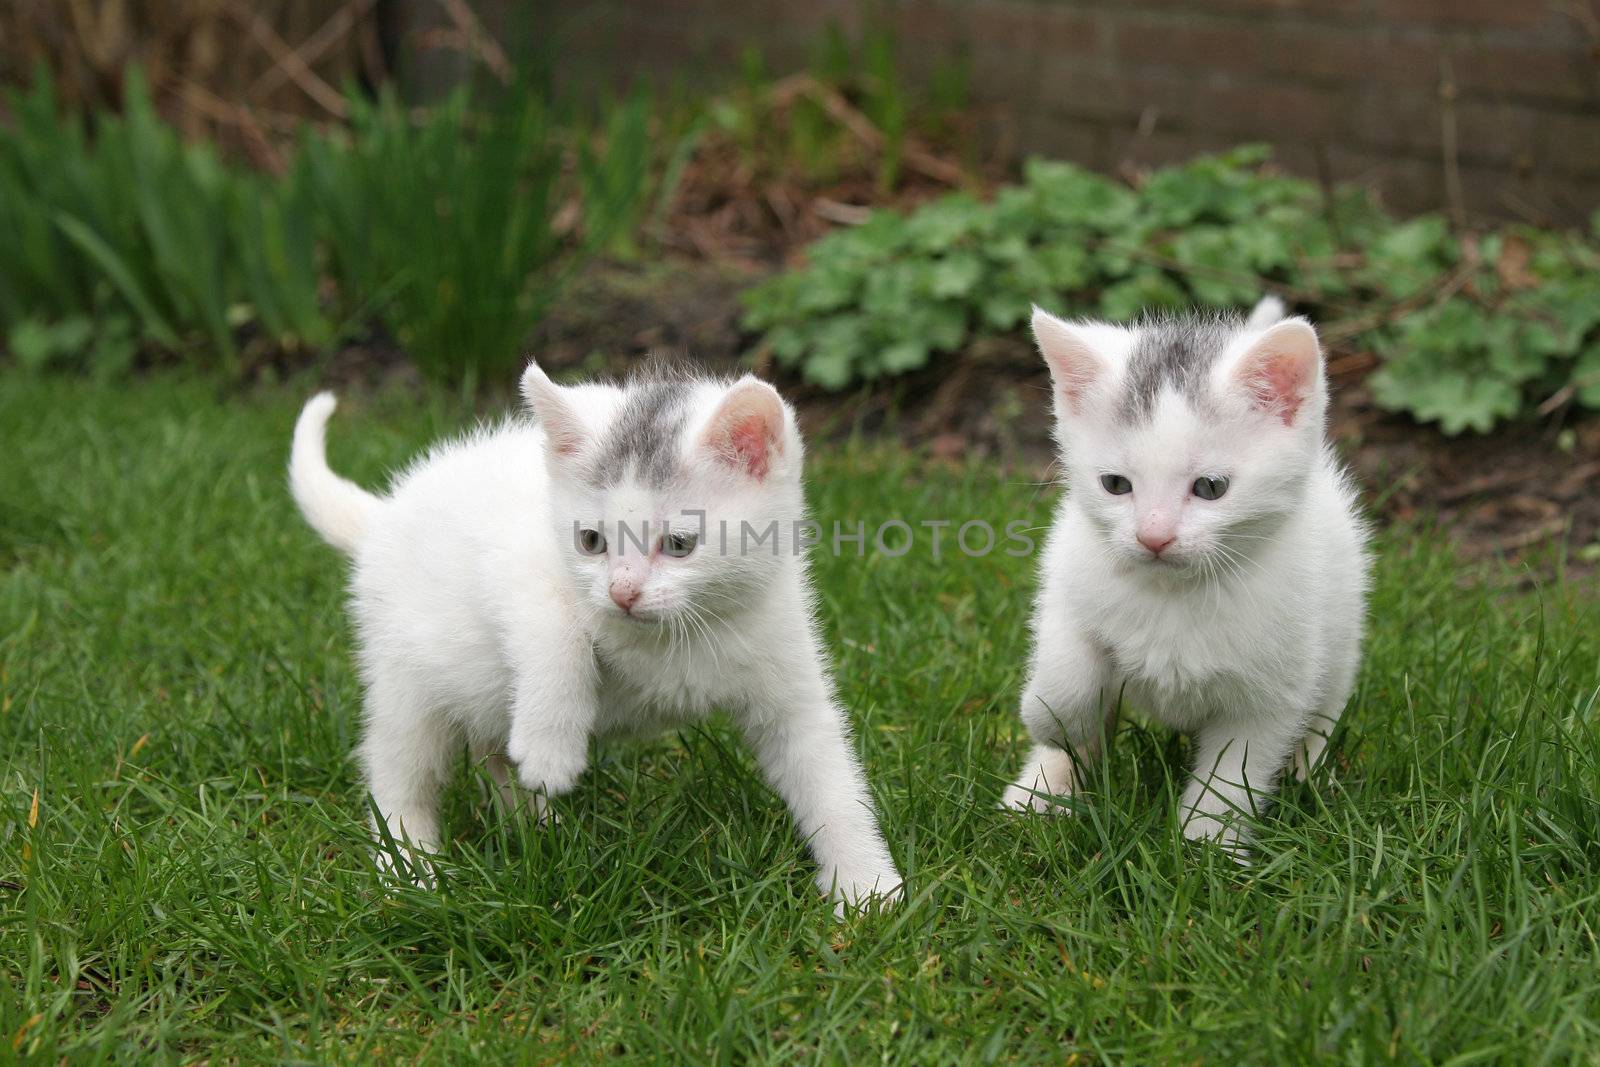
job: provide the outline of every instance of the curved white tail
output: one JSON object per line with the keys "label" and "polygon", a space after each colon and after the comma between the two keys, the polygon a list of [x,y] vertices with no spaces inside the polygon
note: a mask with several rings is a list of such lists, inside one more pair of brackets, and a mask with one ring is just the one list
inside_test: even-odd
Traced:
{"label": "curved white tail", "polygon": [[311,398],[304,407],[295,426],[289,470],[290,490],[308,523],[332,546],[348,554],[352,554],[366,527],[369,515],[379,502],[377,497],[332,471],[325,457],[325,427],[336,406],[336,399],[331,392],[322,392]]}

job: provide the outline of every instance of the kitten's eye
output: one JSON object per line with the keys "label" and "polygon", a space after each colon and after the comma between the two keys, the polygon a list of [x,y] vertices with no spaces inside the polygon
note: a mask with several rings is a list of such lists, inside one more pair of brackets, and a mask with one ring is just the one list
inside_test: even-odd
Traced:
{"label": "kitten's eye", "polygon": [[662,550],[665,555],[675,558],[681,558],[689,556],[695,549],[697,542],[697,535],[684,533],[670,533],[663,539]]}
{"label": "kitten's eye", "polygon": [[1124,495],[1132,491],[1132,486],[1130,480],[1119,474],[1105,474],[1100,477],[1100,483],[1107,492],[1113,495]]}
{"label": "kitten's eye", "polygon": [[1229,480],[1222,476],[1204,476],[1195,480],[1191,488],[1194,495],[1204,500],[1216,500],[1225,494],[1229,486]]}
{"label": "kitten's eye", "polygon": [[583,554],[593,556],[600,555],[606,551],[607,545],[605,537],[599,530],[586,528],[580,530],[578,534],[578,547]]}

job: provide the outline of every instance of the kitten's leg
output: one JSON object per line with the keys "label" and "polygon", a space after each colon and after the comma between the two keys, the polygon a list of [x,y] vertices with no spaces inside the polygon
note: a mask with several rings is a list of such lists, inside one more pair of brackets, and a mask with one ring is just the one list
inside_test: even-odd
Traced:
{"label": "kitten's leg", "polygon": [[434,711],[411,687],[381,676],[369,687],[366,726],[360,750],[370,793],[383,826],[372,827],[378,844],[377,863],[388,869],[393,861],[383,843],[383,830],[402,848],[416,882],[426,883],[429,878],[423,854],[437,851],[441,840],[437,816],[438,795],[447,777],[451,754],[459,739],[443,716]]}
{"label": "kitten's leg", "polygon": [[1049,795],[1071,796],[1079,789],[1086,762],[1098,759],[1115,727],[1117,699],[1108,658],[1079,635],[1064,628],[1042,627],[1031,676],[1021,702],[1021,718],[1037,743],[1018,779],[1003,792],[1001,806],[1017,810],[1043,812],[1065,810],[1050,801]]}
{"label": "kitten's leg", "polygon": [[1056,795],[1071,795],[1075,790],[1075,769],[1073,756],[1063,749],[1037,743],[1032,749],[1021,773],[1016,782],[1006,787],[1001,798],[1001,807],[1023,811],[1030,810],[1040,813],[1055,813],[1070,810],[1051,801],[1050,797]]}
{"label": "kitten's leg", "polygon": [[1343,710],[1343,701],[1337,707],[1324,709],[1312,715],[1306,733],[1294,750],[1293,759],[1294,774],[1298,781],[1304,782],[1319,763]]}
{"label": "kitten's leg", "polygon": [[1274,792],[1279,776],[1289,760],[1291,749],[1300,741],[1299,717],[1286,717],[1279,720],[1258,720],[1246,723],[1224,722],[1205,726],[1196,737],[1196,758],[1194,774],[1185,790],[1182,803],[1183,835],[1191,840],[1214,840],[1242,862],[1246,857],[1240,820],[1252,813]]}
{"label": "kitten's leg", "polygon": [[553,816],[543,794],[527,794],[517,785],[515,769],[507,756],[499,752],[490,752],[481,756],[480,760],[492,783],[493,798],[502,814],[509,815],[532,814],[540,826]]}
{"label": "kitten's leg", "polygon": [[836,901],[838,913],[874,897],[887,901],[900,899],[902,880],[882,836],[864,774],[848,739],[845,711],[831,698],[818,666],[800,685],[773,687],[790,695],[787,700],[775,695],[748,708],[740,724],[770,784],[786,802],[819,867],[817,884]]}
{"label": "kitten's leg", "polygon": [[547,800],[570,791],[588,765],[589,741],[598,714],[594,659],[587,637],[579,628],[547,620],[516,646],[517,675],[506,754],[517,767],[518,779],[524,789]]}
{"label": "kitten's leg", "polygon": [[1354,691],[1360,659],[1358,646],[1353,637],[1339,660],[1330,688],[1330,695],[1323,706],[1312,714],[1307,723],[1305,736],[1294,749],[1294,772],[1298,780],[1305,781],[1321,760],[1329,739]]}

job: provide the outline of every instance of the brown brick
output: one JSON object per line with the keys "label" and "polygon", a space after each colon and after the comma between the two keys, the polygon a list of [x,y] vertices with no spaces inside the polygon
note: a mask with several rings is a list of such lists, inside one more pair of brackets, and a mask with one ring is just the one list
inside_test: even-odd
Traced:
{"label": "brown brick", "polygon": [[[1444,199],[1444,72],[1452,79],[1459,173],[1469,209],[1550,211],[1573,221],[1586,215],[1600,193],[1600,65],[1577,21],[1556,8],[1565,0],[1044,0],[902,0],[890,7],[908,80],[915,84],[959,48],[972,58],[974,98],[988,106],[985,133],[1017,147],[1113,168],[1119,161],[1161,162],[1247,140],[1275,142],[1286,167],[1311,174],[1321,151],[1341,175],[1371,178],[1402,209],[1440,205]],[[826,25],[837,23],[853,34],[875,17],[861,4],[837,0],[801,5],[775,0],[659,0],[604,4],[602,18],[578,0],[551,0],[556,16],[571,25],[561,60],[563,74],[590,79],[649,72],[706,86],[735,82],[743,49],[758,43],[775,74],[807,64]]]}
{"label": "brown brick", "polygon": [[972,49],[970,60],[974,98],[979,102],[1010,110],[1028,111],[1040,99],[1043,58],[1033,53],[1018,53],[1010,49],[999,49],[986,46]]}
{"label": "brown brick", "polygon": [[[1600,123],[1595,116],[1546,112],[1537,114],[1531,121],[1531,141],[1534,171],[1572,177],[1600,178]],[[1591,204],[1597,198],[1591,191]]]}
{"label": "brown brick", "polygon": [[1092,169],[1106,170],[1115,163],[1109,151],[1113,135],[1106,124],[1074,119],[1040,109],[1021,120],[1017,131],[1019,142],[1026,154],[1073,162]]}
{"label": "brown brick", "polygon": [[1054,49],[1076,55],[1094,55],[1098,50],[1101,16],[1098,12],[1077,10],[1067,5],[1051,5],[1014,0],[990,0],[973,9],[975,30],[984,43],[1024,51]]}
{"label": "brown brick", "polygon": [[1374,15],[1376,19],[1439,26],[1459,26],[1509,28],[1530,28],[1553,22],[1560,17],[1560,6],[1550,0],[1376,0]]}
{"label": "brown brick", "polygon": [[1159,74],[1135,77],[1120,75],[1103,62],[1069,59],[1044,63],[1040,71],[1038,85],[1038,99],[1043,106],[1076,119],[1111,120],[1136,119],[1147,106],[1171,110],[1183,101],[1185,82]]}
{"label": "brown brick", "polygon": [[1037,27],[1038,36],[1028,43],[1028,47],[1041,50],[1048,56],[1064,55],[1105,56],[1111,32],[1110,12],[1073,10],[1063,5],[1046,7],[1047,16]]}
{"label": "brown brick", "polygon": [[1299,140],[1333,139],[1345,135],[1349,108],[1349,95],[1344,92],[1326,90],[1311,86],[1284,84],[1210,84],[1194,86],[1191,106],[1196,127],[1244,140],[1270,140],[1280,138]]}
{"label": "brown brick", "polygon": [[1249,16],[1267,19],[1309,19],[1315,21],[1348,21],[1367,17],[1375,0],[1203,0],[1137,0],[1137,2],[1114,5],[1114,9],[1126,13],[1166,13]]}
{"label": "brown brick", "polygon": [[1163,131],[1159,127],[1145,135],[1127,127],[1113,132],[1110,143],[1111,169],[1155,167],[1185,161],[1219,148],[1219,141],[1196,133]]}
{"label": "brown brick", "polygon": [[1122,16],[1113,20],[1112,51],[1117,61],[1126,66],[1158,66],[1203,71],[1254,72],[1260,69],[1264,27],[1257,22],[1201,20],[1177,14],[1169,16]]}
{"label": "brown brick", "polygon": [[1463,92],[1509,98],[1541,98],[1570,103],[1581,103],[1600,108],[1600,57],[1575,33],[1571,42],[1558,46],[1513,44],[1484,41],[1462,41],[1450,50],[1451,73]]}
{"label": "brown brick", "polygon": [[1262,70],[1277,76],[1348,85],[1376,80],[1390,84],[1431,86],[1437,83],[1439,44],[1434,40],[1399,37],[1379,28],[1362,28],[1286,25],[1273,27],[1266,33],[1260,55]]}
{"label": "brown brick", "polygon": [[[1508,215],[1540,222],[1568,223],[1583,219],[1593,208],[1593,183],[1541,174],[1518,176],[1497,168],[1463,166],[1459,171],[1463,207],[1471,218],[1503,218]],[[1375,155],[1338,148],[1329,151],[1330,165],[1337,180],[1362,184],[1374,189],[1383,203],[1399,213],[1448,209],[1446,171],[1441,162]]]}

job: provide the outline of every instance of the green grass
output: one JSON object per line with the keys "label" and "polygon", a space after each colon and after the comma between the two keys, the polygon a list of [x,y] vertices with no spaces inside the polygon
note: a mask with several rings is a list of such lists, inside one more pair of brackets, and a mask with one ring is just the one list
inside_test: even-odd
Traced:
{"label": "green grass", "polygon": [[[1381,538],[1368,661],[1327,772],[1261,819],[1259,864],[1247,870],[1181,841],[1174,812],[1185,748],[1170,734],[1126,725],[1107,773],[1077,818],[1008,818],[993,805],[1023,748],[1014,711],[1024,659],[1032,561],[1004,557],[818,558],[819,583],[836,670],[911,898],[896,912],[837,923],[811,885],[812,868],[783,811],[725,725],[598,751],[595,767],[549,831],[499,821],[464,778],[446,807],[452,843],[439,889],[385,891],[365,856],[363,789],[352,756],[360,701],[342,603],[343,562],[305,529],[283,489],[287,434],[301,394],[159,379],[111,388],[9,377],[0,379],[0,1051],[32,1061],[395,1060],[890,1062],[1122,1060],[1133,1062],[1600,1062],[1600,665],[1594,593],[1557,584],[1514,593],[1499,573],[1463,571],[1438,536],[1394,532]],[[1019,474],[943,467],[866,446],[817,453],[809,482],[820,519],[1046,516],[1050,496]],[[386,394],[353,398],[333,426],[334,464],[369,480],[470,415],[450,400]]]}

